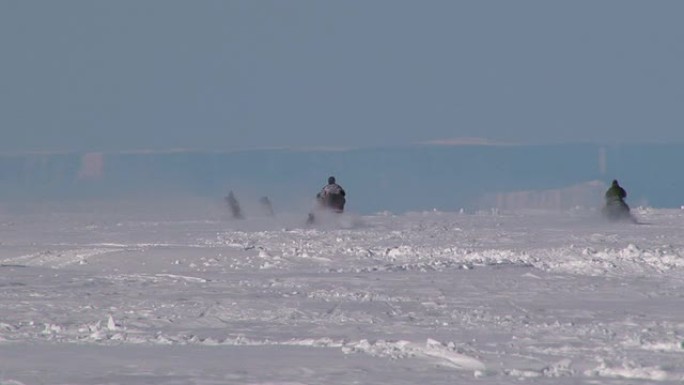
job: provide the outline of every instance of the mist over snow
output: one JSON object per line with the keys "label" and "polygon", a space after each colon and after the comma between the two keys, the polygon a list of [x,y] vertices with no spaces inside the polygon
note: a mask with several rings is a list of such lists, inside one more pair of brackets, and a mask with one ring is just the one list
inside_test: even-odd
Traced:
{"label": "mist over snow", "polygon": [[305,384],[503,384],[522,382],[530,384],[680,384],[684,379],[684,311],[681,306],[684,284],[684,210],[639,208],[633,211],[641,224],[604,222],[596,209],[546,210],[487,210],[468,212],[419,211],[396,215],[389,213],[321,216],[317,225],[306,226],[300,213],[278,213],[274,218],[256,214],[233,221],[224,208],[188,198],[184,205],[86,202],[0,205],[0,383],[5,384]]}
{"label": "mist over snow", "polygon": [[519,145],[471,140],[467,143],[450,141],[413,146],[351,149],[269,149],[229,152],[216,152],[181,150],[169,151],[98,153],[0,153],[0,189],[6,202],[51,202],[89,200],[140,201],[178,200],[201,198],[210,201],[220,201],[231,189],[244,205],[255,205],[261,196],[268,196],[277,210],[289,212],[307,210],[312,198],[333,174],[349,194],[348,209],[365,214],[383,211],[401,212],[437,209],[445,211],[471,210],[486,208],[528,208],[565,209],[575,207],[599,207],[604,188],[616,177],[628,191],[628,201],[632,206],[679,207],[684,203],[679,192],[684,190],[684,179],[678,177],[678,165],[684,161],[684,145],[648,144],[612,146],[591,144]]}

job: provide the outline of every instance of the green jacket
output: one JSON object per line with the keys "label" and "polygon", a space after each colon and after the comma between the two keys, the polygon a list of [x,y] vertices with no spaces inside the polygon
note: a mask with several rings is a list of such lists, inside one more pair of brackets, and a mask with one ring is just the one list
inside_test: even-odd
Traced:
{"label": "green jacket", "polygon": [[616,182],[613,182],[610,188],[606,191],[605,196],[606,201],[618,200],[622,200],[626,198],[627,195],[625,190]]}

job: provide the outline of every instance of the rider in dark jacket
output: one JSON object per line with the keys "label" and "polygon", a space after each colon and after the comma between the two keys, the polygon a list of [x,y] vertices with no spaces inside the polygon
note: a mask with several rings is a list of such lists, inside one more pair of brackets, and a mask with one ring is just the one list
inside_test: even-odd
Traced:
{"label": "rider in dark jacket", "polygon": [[626,191],[619,184],[617,180],[613,180],[611,186],[604,194],[605,200],[605,205],[603,209],[603,213],[608,219],[613,220],[629,219],[633,220],[630,213],[630,208],[624,200],[627,195]]}
{"label": "rider in dark jacket", "polygon": [[615,200],[620,201],[624,201],[627,195],[625,190],[619,184],[617,180],[613,180],[610,188],[606,191],[605,196],[606,202],[608,203]]}
{"label": "rider in dark jacket", "polygon": [[343,212],[346,201],[346,192],[341,186],[336,183],[335,177],[331,176],[328,179],[328,184],[322,188],[322,190],[317,194],[317,198],[319,202],[323,207],[331,209],[337,212]]}

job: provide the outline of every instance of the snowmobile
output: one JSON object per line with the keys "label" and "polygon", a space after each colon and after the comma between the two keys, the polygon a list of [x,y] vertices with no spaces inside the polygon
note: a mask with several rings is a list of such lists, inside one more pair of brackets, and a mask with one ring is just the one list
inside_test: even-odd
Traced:
{"label": "snowmobile", "polygon": [[240,205],[235,196],[233,192],[234,191],[230,191],[228,195],[224,198],[226,202],[230,209],[232,217],[235,219],[244,219]]}
{"label": "snowmobile", "polygon": [[344,205],[346,204],[346,200],[344,196],[339,194],[329,194],[325,195],[317,194],[317,202],[320,209],[326,209],[338,213],[342,213],[344,210]]}
{"label": "snowmobile", "polygon": [[628,221],[635,222],[634,218],[631,214],[629,207],[623,199],[608,199],[605,205],[602,209],[602,213],[607,220],[614,221]]}
{"label": "snowmobile", "polygon": [[316,199],[316,206],[313,212],[309,212],[306,222],[307,225],[311,225],[317,222],[317,218],[324,217],[329,221],[333,218],[328,213],[333,214],[342,214],[344,211],[344,205],[346,204],[346,200],[344,196],[337,194],[326,194],[328,195],[317,194]]}

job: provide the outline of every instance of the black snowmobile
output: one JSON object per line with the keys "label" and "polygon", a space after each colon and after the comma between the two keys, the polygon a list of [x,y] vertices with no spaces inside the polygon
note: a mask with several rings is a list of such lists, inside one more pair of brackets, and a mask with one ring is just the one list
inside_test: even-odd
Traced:
{"label": "black snowmobile", "polygon": [[602,209],[602,213],[604,217],[611,221],[629,221],[633,222],[635,221],[630,211],[629,207],[623,199],[611,199],[607,200],[605,205]]}
{"label": "black snowmobile", "polygon": [[[341,186],[336,183],[336,178],[332,176],[328,178],[328,184],[322,188],[322,189],[316,196],[316,206],[315,211],[322,213],[326,212],[343,213],[346,202],[346,192]],[[316,219],[312,211],[308,216],[306,223],[309,225],[314,223]]]}
{"label": "black snowmobile", "polygon": [[629,207],[624,200],[627,196],[626,190],[620,186],[617,180],[613,180],[610,187],[604,195],[606,204],[602,209],[602,213],[609,221],[627,221],[636,222],[635,218],[631,215]]}

